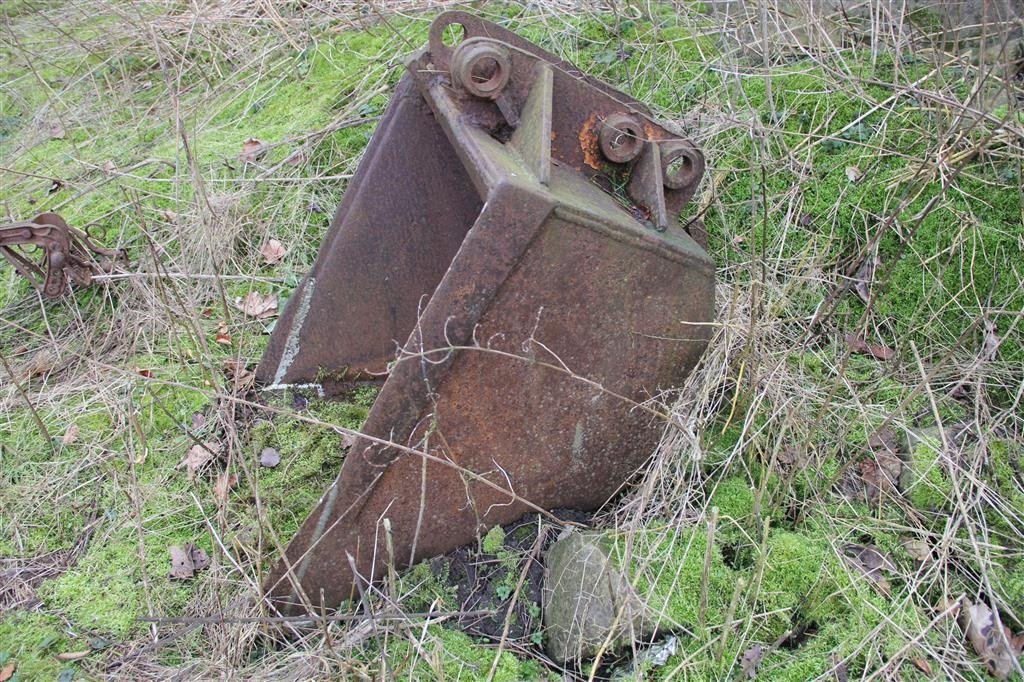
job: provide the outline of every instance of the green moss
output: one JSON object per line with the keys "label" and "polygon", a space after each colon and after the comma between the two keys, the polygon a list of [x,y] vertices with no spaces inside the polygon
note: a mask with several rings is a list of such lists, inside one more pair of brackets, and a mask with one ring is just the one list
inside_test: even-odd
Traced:
{"label": "green moss", "polygon": [[[136,619],[147,614],[147,595],[159,607],[160,613],[175,612],[183,607],[191,593],[191,585],[181,582],[172,582],[167,579],[169,564],[167,545],[155,542],[143,544],[147,554],[145,562],[141,561],[140,548],[134,530],[126,527],[91,550],[73,567],[60,577],[44,583],[39,592],[47,607],[65,612],[80,627],[109,636],[124,637],[140,626]],[[144,580],[150,581],[150,593],[146,594]],[[205,549],[212,552],[212,542]]]}
{"label": "green moss", "polygon": [[1024,560],[1010,561],[1005,562],[1011,565],[1010,569],[998,564],[991,567],[990,578],[994,590],[1016,619],[1024,618]]}
{"label": "green moss", "polygon": [[[52,409],[37,411],[54,441],[52,450],[27,409],[13,409],[0,418],[0,498],[7,512],[0,521],[1,536],[12,555],[25,556],[70,547],[77,539],[93,508],[121,514],[129,509],[125,492],[128,455],[136,460],[140,485],[172,475],[167,471],[179,462],[186,446],[182,425],[190,422],[191,414],[203,408],[208,399],[201,391],[164,384],[151,387],[141,379],[113,414],[108,403],[97,400],[94,394],[74,395]],[[63,445],[59,440],[73,428],[79,432],[72,442]],[[179,376],[188,381],[188,372],[180,372]],[[7,525],[17,523],[17,534]]]}
{"label": "green moss", "polygon": [[[925,632],[930,615],[911,603],[896,603],[878,594],[868,582],[838,558],[832,545],[834,530],[821,523],[812,523],[799,532],[774,529],[767,540],[760,587],[753,583],[759,561],[757,557],[742,568],[732,571],[720,565],[724,580],[713,587],[726,596],[718,598],[715,606],[720,619],[740,576],[750,581],[740,598],[735,617],[739,623],[718,659],[720,628],[681,639],[681,650],[663,667],[652,671],[655,679],[720,679],[728,675],[746,650],[759,643],[766,652],[756,678],[782,682],[795,682],[819,677],[831,670],[833,654],[845,660],[851,676],[860,674],[873,665],[863,647],[867,640],[887,657],[904,649],[907,632]],[[804,633],[783,647],[771,647],[781,636]],[[666,589],[660,597],[674,604],[684,600]],[[692,574],[700,575],[700,562],[684,559]],[[656,558],[678,567],[679,558],[661,554]],[[689,587],[695,596],[699,588],[677,582],[680,592]]]}
{"label": "green moss", "polygon": [[[692,627],[699,622],[702,577],[707,541],[706,531],[696,528],[674,529],[653,527],[636,531],[630,539],[624,534],[615,535],[611,549],[613,558],[625,571],[637,591],[666,622]],[[708,598],[705,623],[717,624],[723,621],[737,575],[725,565],[719,544],[712,546],[710,570],[708,576]]]}
{"label": "green moss", "polygon": [[[395,47],[395,35],[389,31],[372,32],[346,31],[331,36],[298,52],[279,56],[271,67],[260,72],[252,83],[238,79],[236,86],[207,107],[211,114],[196,130],[195,149],[205,165],[225,159],[235,160],[246,139],[253,138],[270,143],[278,142],[292,135],[325,127],[340,113],[346,111],[365,117],[381,113],[385,99],[359,86],[368,79],[393,83],[402,70],[390,59]],[[331,150],[333,159],[358,157],[368,141],[373,125],[345,128],[332,134],[318,147]],[[425,40],[424,25],[395,18],[393,28],[415,43]],[[286,145],[270,151],[264,162],[279,163],[293,151]],[[319,166],[325,158],[317,151],[313,162]],[[367,63],[372,63],[371,73],[367,73]]]}
{"label": "green moss", "polygon": [[943,31],[945,23],[944,17],[942,13],[931,9],[927,7],[919,7],[912,10],[907,13],[907,18],[911,24],[923,32],[934,34]]}
{"label": "green moss", "polygon": [[819,535],[811,530],[800,533],[782,530],[772,532],[766,544],[762,583],[756,597],[759,612],[769,614],[760,630],[765,641],[772,641],[787,631],[795,621],[830,622],[842,617],[847,607],[838,593],[850,587],[849,573],[836,556],[827,536]]}
{"label": "green moss", "polygon": [[[886,113],[870,113],[871,100],[884,101],[892,92],[872,85],[856,96],[830,85],[832,77],[806,62],[772,69],[770,90],[764,77],[741,77],[742,98],[733,105],[759,112],[765,124],[781,128],[766,144],[781,144],[784,150],[807,146],[812,161],[799,175],[774,166],[764,177],[751,161],[764,152],[739,130],[723,130],[703,144],[716,151],[721,209],[705,216],[717,262],[744,261],[764,249],[798,261],[816,260],[829,254],[856,252],[873,233],[872,226],[881,216],[892,215],[913,228],[904,241],[887,234],[879,251],[886,276],[873,287],[875,313],[891,327],[894,339],[914,339],[920,345],[951,344],[984,313],[978,303],[992,296],[1014,301],[1013,310],[1024,304],[1024,295],[1010,279],[996,276],[1009,267],[1024,229],[1024,206],[1016,184],[1005,179],[1016,172],[1011,162],[969,164],[953,191],[944,195],[937,179],[926,183],[902,211],[898,208],[916,168],[912,157],[924,153],[932,124],[917,103],[905,97],[884,108]],[[763,199],[793,195],[800,204],[802,225],[787,221],[784,213],[762,207]],[[970,267],[920,267],[931,256],[938,253],[971,263]],[[839,316],[858,315],[865,309],[858,300],[838,301]],[[812,315],[821,297],[799,294],[788,303],[804,305]],[[1011,339],[1001,352],[1004,360],[1021,357],[1020,343]],[[858,182],[850,182],[845,170],[852,165],[865,174]],[[997,316],[998,330],[1005,333],[1013,319],[1008,316]],[[916,215],[941,195],[922,221]],[[899,150],[900,154],[876,152],[880,149]]]}
{"label": "green moss", "polygon": [[748,481],[743,477],[730,477],[717,484],[711,497],[710,505],[718,507],[720,519],[729,519],[741,525],[753,514],[754,506],[754,491]]}
{"label": "green moss", "polygon": [[59,662],[54,656],[65,652],[86,650],[90,648],[89,642],[71,633],[57,617],[40,613],[9,611],[0,618],[0,669],[10,663],[16,663],[17,680],[54,680],[65,669],[76,670],[80,665]]}
{"label": "green moss", "polygon": [[[389,642],[381,653],[380,642],[370,646],[367,652],[369,660],[381,658],[373,655],[383,653],[383,662],[379,674],[394,679],[424,681],[441,679],[466,682],[487,679],[497,652],[494,648],[481,645],[463,633],[434,625],[428,627],[418,652],[406,639],[396,639]],[[493,679],[497,682],[522,682],[550,679],[544,669],[533,660],[521,660],[506,649],[499,658]]]}
{"label": "green moss", "polygon": [[279,415],[270,420],[261,420],[252,427],[247,450],[256,461],[262,450],[269,447],[277,450],[281,459],[275,468],[259,467],[257,485],[271,524],[284,541],[290,538],[316,505],[324,491],[336,477],[344,457],[345,437],[331,426],[359,430],[378,391],[374,387],[361,388],[349,400],[335,401],[314,400],[307,405],[308,414],[323,423],[317,424],[293,416]]}
{"label": "green moss", "polygon": [[431,563],[425,561],[417,564],[399,576],[399,593],[403,595],[403,603],[410,611],[426,611],[433,608],[442,610],[447,609],[454,610],[458,608],[456,588],[449,580],[449,565],[445,563],[438,564],[442,567],[436,572]]}
{"label": "green moss", "polygon": [[[183,431],[193,413],[202,409],[209,399],[199,390],[139,379],[119,401],[96,402],[93,395],[71,398],[43,416],[53,434],[63,435],[73,423],[79,430],[76,440],[59,448],[55,457],[38,437],[18,437],[19,448],[4,452],[3,475],[11,485],[4,487],[5,518],[17,524],[20,543],[11,554],[26,556],[74,545],[91,515],[97,515],[88,549],[63,574],[40,585],[37,592],[47,608],[66,613],[76,627],[108,636],[126,636],[138,627],[136,618],[151,606],[162,611],[181,607],[191,593],[192,587],[168,582],[168,545],[200,540],[204,534],[204,513],[192,503],[188,492],[197,487],[200,499],[210,499],[209,482],[201,479],[194,484],[176,467],[190,443]],[[16,432],[35,428],[26,415],[17,415],[5,427]],[[184,382],[197,377],[179,367],[179,376]]]}
{"label": "green moss", "polygon": [[500,526],[495,526],[488,531],[483,538],[481,544],[483,551],[489,554],[496,555],[503,549],[506,538],[504,529]]}
{"label": "green moss", "polygon": [[500,564],[502,572],[502,577],[496,588],[496,593],[499,599],[504,600],[510,596],[517,586],[520,570],[520,561],[522,557],[521,553],[506,546],[507,537],[504,529],[498,525],[489,530],[481,540],[481,548],[485,554],[492,555]]}
{"label": "green moss", "polygon": [[54,0],[8,0],[0,6],[0,16],[10,20],[22,15],[37,12],[54,7],[60,4]]}
{"label": "green moss", "polygon": [[[989,440],[988,447],[989,453],[987,467],[990,474],[993,487],[1007,500],[1024,497],[1024,447],[1020,442],[1009,439],[996,439]],[[1024,509],[1024,506],[1018,506],[1017,509]]]}
{"label": "green moss", "polygon": [[723,428],[716,424],[704,434],[705,466],[708,470],[712,470],[730,457],[735,451],[743,432],[741,418],[738,423],[734,421]]}
{"label": "green moss", "polygon": [[914,446],[909,468],[909,483],[906,489],[907,497],[915,507],[927,511],[939,510],[948,506],[953,492],[951,483],[940,460],[942,445],[937,439],[926,438]]}
{"label": "green moss", "polygon": [[1024,449],[1019,442],[1009,439],[1001,439],[995,438],[988,442],[988,455],[985,470],[985,478],[991,487],[990,502],[984,508],[985,517],[994,537],[1001,545],[1018,550],[1024,549],[1024,540],[1020,532],[1020,520],[1024,513]]}
{"label": "green moss", "polygon": [[[206,519],[212,514],[215,471],[192,481],[178,465],[192,442],[186,434],[194,413],[202,412],[210,400],[204,392],[186,386],[204,384],[204,367],[157,355],[135,357],[129,364],[150,369],[151,379],[141,378],[121,401],[70,400],[41,415],[52,435],[61,436],[72,423],[80,429],[77,438],[54,457],[27,410],[11,410],[0,419],[0,478],[0,498],[8,511],[2,518],[3,553],[14,557],[69,547],[78,539],[92,508],[100,514],[87,551],[63,575],[43,583],[37,590],[46,608],[64,613],[76,627],[111,637],[129,637],[141,627],[137,618],[150,612],[173,613],[182,610],[201,581],[168,581],[168,547],[194,541],[214,558],[214,542],[207,537]],[[257,426],[250,454],[256,459],[262,446],[279,447],[283,457],[276,469],[256,467],[269,515],[283,535],[293,532],[337,473],[344,442],[332,425],[359,429],[377,393],[371,387],[357,391],[348,402],[313,401],[307,413],[327,424],[319,426],[284,416]],[[242,519],[225,532],[230,540],[255,529],[256,515],[238,501]],[[173,372],[184,386],[160,382]],[[112,454],[98,458],[82,456],[98,451]],[[78,481],[100,481],[99,487],[81,485]],[[133,499],[141,506],[139,515],[134,512]],[[62,504],[47,502],[60,494]]]}

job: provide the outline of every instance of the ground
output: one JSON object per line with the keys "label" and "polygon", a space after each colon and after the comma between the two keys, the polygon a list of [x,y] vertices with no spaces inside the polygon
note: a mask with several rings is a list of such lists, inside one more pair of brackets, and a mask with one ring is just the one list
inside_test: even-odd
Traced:
{"label": "ground", "polygon": [[[573,519],[610,530],[617,559],[666,621],[659,640],[676,635],[679,649],[662,665],[630,665],[632,650],[570,668],[569,674],[657,679],[815,678],[982,679],[999,650],[972,647],[963,599],[988,609],[1013,633],[1024,631],[1024,283],[1024,117],[1019,66],[991,63],[993,51],[946,39],[941,15],[837,15],[770,40],[745,40],[791,20],[770,3],[749,3],[748,14],[724,16],[699,3],[628,3],[603,12],[588,2],[470,6],[644,101],[695,139],[707,155],[707,175],[683,218],[703,217],[718,270],[717,329],[702,363],[679,392],[661,397],[673,420],[639,483],[595,516]],[[327,402],[313,394],[253,392],[251,373],[280,309],[314,259],[328,221],[402,70],[402,55],[423,44],[436,8],[427,3],[202,3],[24,2],[0,6],[0,202],[7,222],[53,210],[106,246],[126,249],[130,274],[109,276],[58,301],[42,301],[11,267],[0,267],[0,675],[22,679],[199,676],[445,679],[560,679],[562,670],[545,657],[537,598],[540,565],[531,566],[505,639],[496,620],[414,615],[471,608],[508,608],[524,563],[560,529],[534,521],[481,537],[480,545],[401,573],[391,593],[408,616],[377,628],[351,621],[289,632],[241,619],[263,615],[256,597],[262,574],[337,472],[349,440],[375,398],[372,385]],[[189,579],[171,580],[169,549],[193,543],[212,563]],[[271,315],[257,320],[236,305],[252,291],[270,297]],[[280,458],[273,467],[260,463],[266,449]],[[246,141],[258,140],[259,154],[244,156]],[[230,624],[195,621],[223,613]],[[266,256],[272,238],[285,253]]]}

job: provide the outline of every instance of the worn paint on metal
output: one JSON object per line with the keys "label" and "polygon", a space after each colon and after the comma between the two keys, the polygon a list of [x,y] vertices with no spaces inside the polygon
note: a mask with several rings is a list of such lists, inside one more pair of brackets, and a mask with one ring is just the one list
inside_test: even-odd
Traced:
{"label": "worn paint on metal", "polygon": [[[428,48],[414,55],[332,223],[313,270],[280,319],[257,373],[260,380],[277,386],[318,381],[329,394],[355,379],[387,375],[383,386],[337,478],[289,545],[264,587],[282,612],[335,606],[355,595],[358,582],[379,579],[388,560],[402,566],[470,542],[480,533],[538,508],[593,509],[605,503],[653,452],[665,423],[639,404],[682,382],[705,348],[713,315],[714,269],[705,251],[677,222],[703,174],[703,157],[692,143],[650,117],[646,107],[502,28],[462,12],[448,12],[432,23]],[[645,135],[630,151],[616,148],[605,123]],[[444,28],[454,22],[464,26],[464,42],[452,50],[439,40]],[[389,519],[395,557],[386,557],[383,519]],[[625,192],[606,191],[605,173],[613,173]],[[685,154],[667,181],[664,162]],[[638,221],[637,215],[656,216],[656,223]]]}

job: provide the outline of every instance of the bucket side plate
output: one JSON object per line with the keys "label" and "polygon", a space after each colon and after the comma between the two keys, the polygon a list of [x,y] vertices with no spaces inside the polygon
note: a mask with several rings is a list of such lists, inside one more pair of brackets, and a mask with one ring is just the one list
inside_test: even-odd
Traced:
{"label": "bucket side plate", "polygon": [[313,268],[290,299],[257,369],[257,380],[269,386],[316,384],[327,394],[335,393],[346,381],[382,374],[414,327],[419,311],[437,286],[479,212],[482,204],[446,137],[408,75],[399,86],[336,213]]}

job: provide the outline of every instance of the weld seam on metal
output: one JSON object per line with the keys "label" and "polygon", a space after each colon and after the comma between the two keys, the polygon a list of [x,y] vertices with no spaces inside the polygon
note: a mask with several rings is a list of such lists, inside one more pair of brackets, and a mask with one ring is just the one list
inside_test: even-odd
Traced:
{"label": "weld seam on metal", "polygon": [[289,389],[298,390],[308,389],[316,392],[318,398],[324,398],[326,395],[323,384],[314,382],[309,383],[277,383],[266,386],[261,389],[261,392],[269,392],[285,390]]}
{"label": "weld seam on metal", "polygon": [[[339,492],[340,486],[336,480],[331,486],[327,494],[318,503],[322,510],[316,526],[312,534],[311,546],[315,546],[319,539],[324,535],[327,525],[330,520]],[[309,568],[310,563],[314,556],[314,552],[310,552],[302,558],[296,570],[295,575],[297,581],[301,584]]]}
{"label": "weld seam on metal", "polygon": [[[586,213],[574,209],[563,204],[555,206],[553,211],[556,217],[567,222],[579,224],[621,243],[651,251],[669,260],[679,263],[692,265],[703,268],[710,269],[714,266],[709,260],[687,252],[677,250],[666,245],[656,238],[647,238],[643,235],[626,232],[620,228],[612,227],[601,221],[594,218]],[[693,239],[686,234],[685,239]]]}

